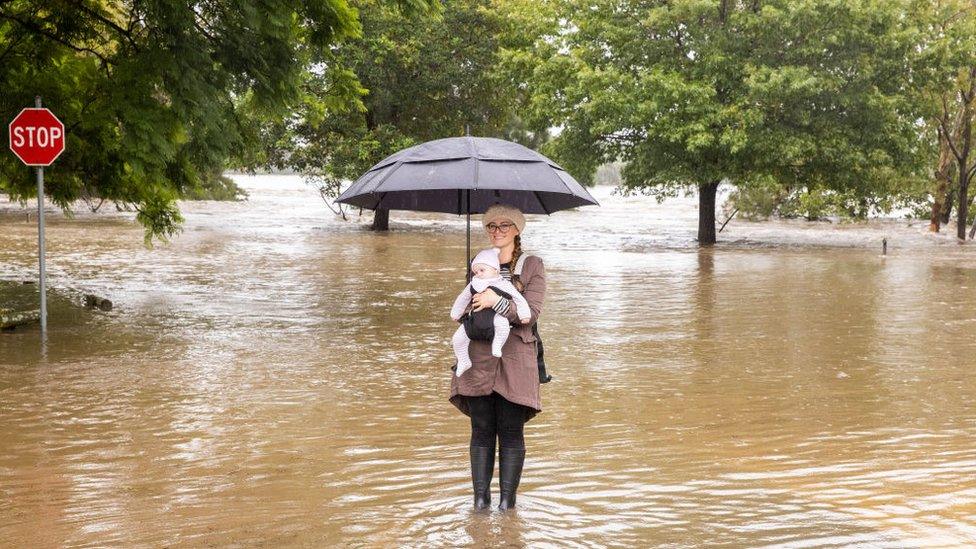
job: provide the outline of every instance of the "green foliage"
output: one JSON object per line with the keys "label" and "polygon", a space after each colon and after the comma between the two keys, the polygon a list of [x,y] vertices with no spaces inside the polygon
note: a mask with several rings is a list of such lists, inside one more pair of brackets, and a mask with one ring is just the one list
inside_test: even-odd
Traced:
{"label": "green foliage", "polygon": [[733,210],[738,210],[740,217],[753,221],[764,220],[776,215],[780,214],[779,207],[787,198],[785,190],[773,179],[766,178],[755,182],[753,185],[734,187],[725,204],[726,216],[731,215]]}
{"label": "green foliage", "polygon": [[[915,6],[913,16],[924,31],[919,46],[919,79],[926,83],[918,101],[929,108],[926,120],[938,137],[939,157],[930,189],[933,195],[940,197],[951,187],[957,194],[957,236],[964,240],[970,192],[970,180],[976,170],[976,155],[972,154],[974,144],[973,119],[976,114],[976,5],[970,0],[941,0],[937,2],[924,2],[920,0]],[[955,173],[949,175],[946,162],[955,164]],[[971,237],[976,230],[973,226]]]}
{"label": "green foliage", "polygon": [[327,197],[336,197],[344,181],[353,180],[389,154],[422,141],[464,134],[466,124],[472,134],[516,138],[531,145],[538,141],[538,130],[514,115],[518,97],[497,70],[500,47],[517,41],[510,21],[486,0],[446,0],[436,14],[402,11],[373,0],[354,1],[362,17],[363,35],[337,46],[331,54],[341,59],[361,87],[351,86],[349,91],[360,96],[358,103],[347,109],[318,110],[315,106],[328,98],[337,84],[335,75],[311,75],[304,85],[307,102],[296,115],[264,129],[269,146],[266,161],[272,167],[293,169],[305,175]]}
{"label": "green foliage", "polygon": [[737,209],[740,216],[753,221],[764,220],[771,217],[792,218],[803,218],[811,221],[832,218],[844,220],[863,220],[872,215],[889,214],[895,209],[907,209],[914,213],[910,216],[927,218],[931,209],[925,185],[917,181],[915,186],[905,186],[896,192],[866,195],[852,189],[842,191],[815,187],[786,188],[773,180],[763,185],[739,186],[732,191],[725,206],[726,214]]}
{"label": "green foliage", "polygon": [[241,188],[229,177],[218,173],[202,179],[197,186],[185,191],[181,198],[190,200],[240,201],[246,199],[248,194],[245,190]]}
{"label": "green foliage", "polygon": [[176,205],[176,197],[173,192],[161,187],[149,187],[144,189],[144,194],[137,203],[137,221],[146,227],[145,244],[151,247],[153,237],[164,241],[180,232],[183,219]]}
{"label": "green foliage", "polygon": [[[536,57],[528,83],[537,89],[534,108],[549,113],[563,128],[546,150],[582,181],[605,161],[625,160],[624,185],[663,198],[708,182],[725,181],[754,196],[766,190],[810,188],[861,197],[890,195],[892,186],[921,177],[924,169],[912,77],[919,31],[911,24],[907,2],[880,0],[773,0],[746,2],[707,0],[564,0],[556,2],[550,26],[535,42]],[[814,212],[823,210],[819,191],[805,198],[802,207]]]}
{"label": "green foliage", "polygon": [[[35,94],[63,120],[67,130],[66,152],[45,173],[47,194],[62,209],[78,198],[88,197],[136,207],[148,241],[174,234],[181,220],[174,200],[193,193],[229,164],[256,163],[261,123],[278,119],[300,101],[308,99],[303,92],[308,67],[327,58],[338,41],[360,34],[357,11],[344,0],[289,0],[261,3],[238,0],[215,2],[186,2],[177,0],[123,1],[14,0],[0,3],[0,114],[7,121],[23,107],[33,106]],[[8,154],[0,156],[0,191],[20,199],[36,195],[33,175],[16,158]],[[346,104],[355,96],[347,77],[333,96],[315,107],[325,110]],[[330,64],[328,72],[339,73],[340,69]]]}

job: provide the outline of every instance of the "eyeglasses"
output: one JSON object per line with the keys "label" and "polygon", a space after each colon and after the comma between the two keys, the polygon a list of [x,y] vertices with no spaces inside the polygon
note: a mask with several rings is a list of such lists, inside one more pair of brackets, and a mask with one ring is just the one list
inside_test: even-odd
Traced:
{"label": "eyeglasses", "polygon": [[505,223],[499,224],[493,223],[489,223],[486,227],[489,233],[492,233],[500,231],[503,233],[506,233],[514,227],[515,225],[511,223]]}

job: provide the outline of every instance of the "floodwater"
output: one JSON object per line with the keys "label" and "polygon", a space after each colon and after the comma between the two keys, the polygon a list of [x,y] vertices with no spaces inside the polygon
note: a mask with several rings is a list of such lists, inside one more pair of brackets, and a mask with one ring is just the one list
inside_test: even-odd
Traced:
{"label": "floodwater", "polygon": [[[185,231],[171,242],[147,250],[130,212],[51,218],[47,233],[51,299],[48,339],[43,346],[37,327],[0,335],[0,544],[12,546],[503,546],[564,547],[633,546],[972,546],[976,537],[976,251],[901,220],[876,221],[866,225],[732,220],[711,251],[694,247],[695,200],[616,196],[606,187],[593,191],[603,206],[530,218],[523,246],[545,259],[550,287],[540,325],[554,382],[542,387],[543,411],[526,426],[527,459],[515,512],[473,513],[467,453],[469,425],[447,400],[451,362],[449,305],[463,284],[464,221],[456,216],[394,212],[390,234],[363,231],[369,212],[348,222],[335,219],[314,191],[292,176],[238,177],[252,195],[247,203],[184,203]],[[36,226],[22,214],[0,216],[0,280],[29,279],[35,267]],[[66,289],[98,293],[116,304],[111,312],[88,312],[66,304]],[[889,240],[889,255],[880,256],[881,238]],[[485,244],[475,226],[475,249]]]}

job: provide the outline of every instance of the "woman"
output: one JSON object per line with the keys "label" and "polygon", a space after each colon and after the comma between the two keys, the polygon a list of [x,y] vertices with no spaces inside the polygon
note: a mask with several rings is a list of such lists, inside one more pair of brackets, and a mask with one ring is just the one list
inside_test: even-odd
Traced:
{"label": "woman", "polygon": [[493,205],[484,214],[482,221],[492,246],[500,249],[501,274],[520,290],[531,310],[530,322],[526,325],[519,322],[514,304],[489,289],[472,297],[472,310],[491,308],[507,317],[512,325],[511,332],[502,349],[502,357],[492,357],[490,341],[471,341],[469,351],[473,366],[459,377],[452,374],[450,402],[471,419],[470,463],[474,494],[474,508],[481,510],[490,506],[490,487],[494,466],[496,437],[498,441],[500,492],[499,511],[514,507],[525,455],[523,425],[541,410],[536,340],[531,329],[541,312],[546,290],[546,279],[542,260],[535,256],[526,256],[520,276],[511,276],[522,253],[521,236],[525,226],[525,218],[519,209],[506,205]]}

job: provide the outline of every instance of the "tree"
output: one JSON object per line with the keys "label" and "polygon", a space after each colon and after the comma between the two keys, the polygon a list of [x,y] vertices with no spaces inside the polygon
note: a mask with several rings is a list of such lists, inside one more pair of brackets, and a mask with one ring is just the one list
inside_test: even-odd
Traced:
{"label": "tree", "polygon": [[[473,135],[516,136],[524,140],[536,139],[537,132],[514,117],[515,92],[496,72],[500,48],[506,45],[508,22],[487,0],[445,0],[439,13],[407,13],[372,0],[354,1],[362,16],[363,33],[360,38],[344,42],[333,54],[342,58],[361,84],[365,93],[358,108],[325,113],[313,107],[331,87],[314,76],[306,84],[307,95],[315,100],[291,118],[266,129],[270,147],[268,160],[272,167],[295,169],[317,185],[328,202],[336,197],[345,181],[354,180],[388,154],[423,141],[464,134],[467,125]],[[373,230],[388,230],[389,211],[381,209],[374,214]]]}
{"label": "tree", "polygon": [[[228,162],[253,163],[259,143],[258,122],[279,118],[303,98],[301,86],[308,66],[321,61],[340,40],[358,36],[360,29],[356,11],[344,0],[288,0],[258,3],[241,0],[191,2],[175,0],[10,0],[0,3],[0,112],[8,121],[38,94],[67,125],[67,150],[46,173],[46,190],[53,201],[66,210],[76,198],[106,200],[138,210],[137,219],[145,225],[147,242],[175,234],[182,219],[174,201],[209,177],[217,177]],[[8,154],[0,157],[0,190],[19,200],[37,194],[28,170]],[[341,103],[355,99],[351,94],[338,99]]]}
{"label": "tree", "polygon": [[[976,172],[976,155],[974,151],[973,119],[976,114],[976,3],[972,0],[940,0],[920,6],[919,15],[928,31],[922,44],[921,55],[927,81],[928,99],[934,106],[934,120],[937,128],[940,151],[930,228],[937,231],[944,198],[953,188],[957,194],[957,238],[965,241],[969,207],[971,203],[970,182]],[[975,223],[968,237],[973,238],[976,228]]]}
{"label": "tree", "polygon": [[[938,159],[934,173],[934,184],[931,193],[933,198],[931,209],[929,231],[934,232],[939,232],[941,224],[947,222],[952,209],[953,177],[953,157],[952,152],[941,128],[941,124],[937,124],[936,129],[938,144]],[[949,127],[956,129],[954,139],[958,139],[958,130],[961,126],[956,119]]]}
{"label": "tree", "polygon": [[918,46],[918,69],[916,73],[923,84],[918,101],[928,109],[926,131],[937,145],[938,160],[933,171],[934,180],[930,187],[932,204],[928,230],[938,233],[941,223],[948,223],[955,193],[959,205],[958,211],[957,236],[964,241],[966,220],[971,200],[969,186],[973,168],[968,170],[972,140],[973,101],[976,97],[976,3],[971,0],[938,0],[933,2],[921,0],[915,3],[912,18],[922,30]]}
{"label": "tree", "polygon": [[859,196],[888,194],[907,177],[917,177],[922,166],[915,106],[909,101],[915,34],[902,3],[876,0],[758,0],[747,2],[687,0],[564,0],[548,33],[537,40],[538,63],[533,72],[534,101],[563,127],[546,150],[584,181],[600,164],[617,159],[626,162],[622,175],[627,189],[663,198],[693,188],[699,195],[698,243],[703,247],[715,243],[715,199],[720,182],[741,188],[758,187],[851,192]]}

